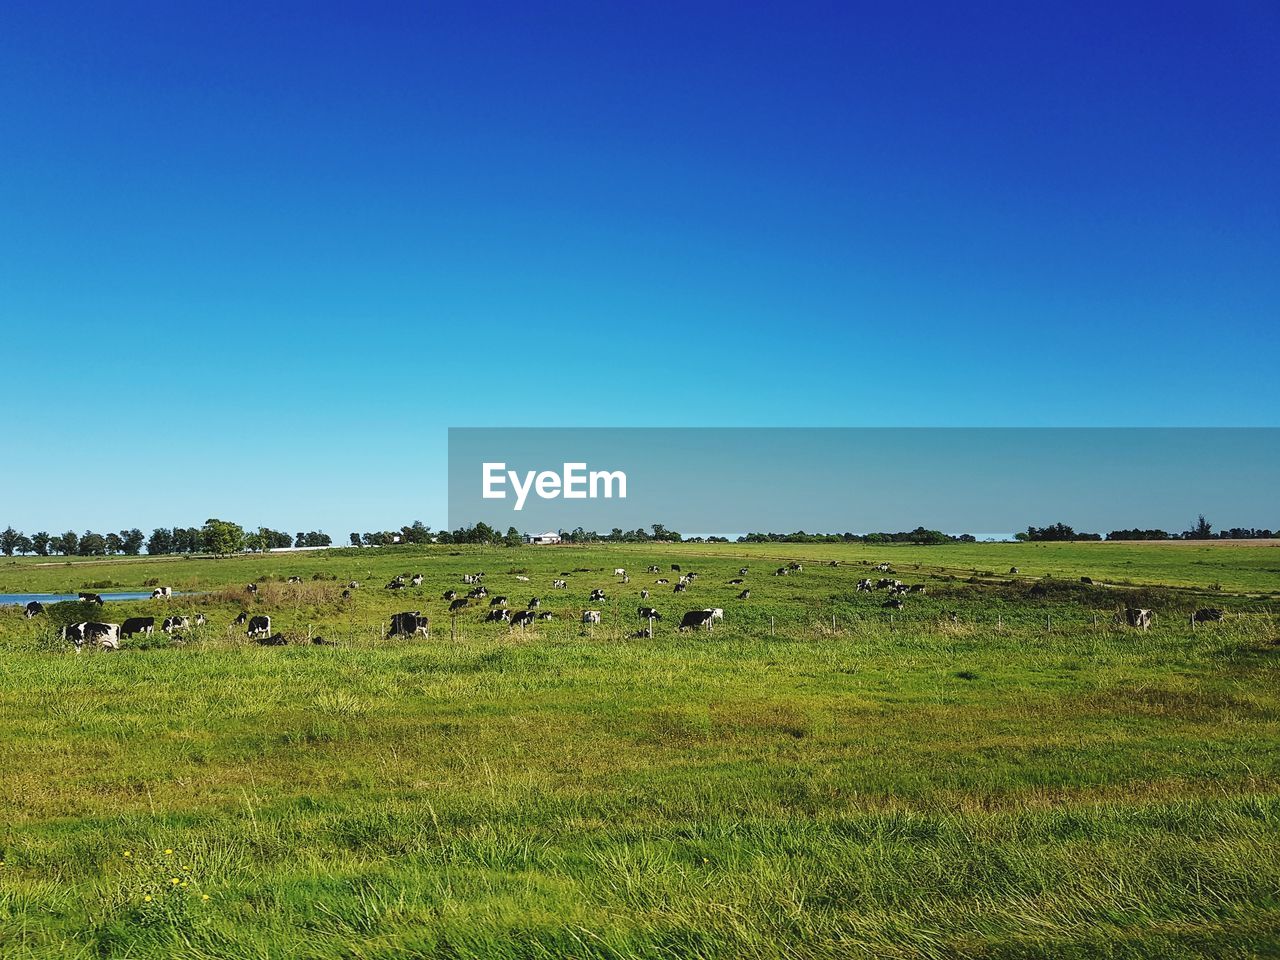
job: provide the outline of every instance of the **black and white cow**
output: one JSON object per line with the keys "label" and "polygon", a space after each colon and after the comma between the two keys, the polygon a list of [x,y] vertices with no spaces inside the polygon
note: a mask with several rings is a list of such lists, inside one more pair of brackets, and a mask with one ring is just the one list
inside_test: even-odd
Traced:
{"label": "black and white cow", "polygon": [[1125,621],[1129,626],[1146,630],[1150,628],[1154,614],[1153,610],[1142,608],[1126,608],[1124,611],[1124,617]]}
{"label": "black and white cow", "polygon": [[597,610],[583,610],[580,621],[584,624],[601,624],[601,612]]}
{"label": "black and white cow", "polygon": [[196,627],[204,626],[207,622],[206,616],[202,613],[197,613],[193,622]]}
{"label": "black and white cow", "polygon": [[647,600],[650,595],[650,591],[646,589],[642,589],[640,592],[640,596],[642,600]]}
{"label": "black and white cow", "polygon": [[501,606],[506,606],[508,602],[508,598],[505,596],[494,596],[490,601],[489,605],[492,607]]}
{"label": "black and white cow", "polygon": [[672,564],[670,569],[674,572],[680,572],[682,567],[678,564]]}
{"label": "black and white cow", "polygon": [[563,579],[554,579],[552,585],[553,589],[567,589],[567,581]]}
{"label": "black and white cow", "polygon": [[404,582],[398,578],[392,580],[385,585],[384,589],[394,591],[403,590],[405,586]]}
{"label": "black and white cow", "polygon": [[686,592],[688,588],[688,584],[685,582],[680,582],[675,585],[673,589],[673,593],[679,593]]}
{"label": "black and white cow", "polygon": [[790,569],[784,566],[776,569],[773,576],[786,576],[790,574]]}
{"label": "black and white cow", "polygon": [[733,578],[728,581],[728,585],[742,585],[745,581],[741,578]]}
{"label": "black and white cow", "polygon": [[1225,614],[1224,610],[1217,608],[1202,608],[1195,611],[1192,618],[1196,622],[1215,622],[1223,620]]}
{"label": "black and white cow", "polygon": [[121,626],[121,637],[128,637],[137,634],[151,635],[153,631],[155,621],[154,617],[132,617],[126,619]]}
{"label": "black and white cow", "polygon": [[612,573],[616,576],[625,576],[626,574],[625,568],[615,568]]}
{"label": "black and white cow", "polygon": [[745,589],[738,594],[737,599],[742,600],[746,600],[750,598],[751,594],[750,589]]}
{"label": "black and white cow", "polygon": [[246,587],[246,591],[252,594],[256,594],[258,591],[258,586],[254,583],[249,583]]}
{"label": "black and white cow", "polygon": [[269,615],[255,615],[248,619],[246,635],[251,638],[264,638],[271,634],[271,620]]}
{"label": "black and white cow", "polygon": [[669,584],[669,580],[665,578],[660,578],[654,581],[656,585],[665,585]]}
{"label": "black and white cow", "polygon": [[746,577],[749,568],[744,566],[739,569],[739,575]]}
{"label": "black and white cow", "polygon": [[429,635],[429,623],[428,618],[421,615],[420,611],[410,611],[394,614],[391,618],[388,637],[402,636]]}
{"label": "black and white cow", "polygon": [[925,594],[927,591],[926,585],[922,584],[913,584],[908,587],[909,592],[917,594]]}
{"label": "black and white cow", "polygon": [[519,626],[523,627],[534,624],[536,614],[531,610],[525,610],[519,611],[510,616],[510,622],[512,627]]}
{"label": "black and white cow", "polygon": [[532,597],[529,601],[527,605],[527,609],[535,609],[539,608],[541,603],[540,598],[536,597]]}
{"label": "black and white cow", "polygon": [[589,599],[591,602],[604,601],[606,597],[604,590],[598,588],[592,590]]}
{"label": "black and white cow", "polygon": [[451,612],[456,612],[468,606],[470,601],[466,598],[455,598],[450,604],[449,608]]}
{"label": "black and white cow", "polygon": [[713,614],[712,610],[695,610],[684,613],[678,631],[693,630],[703,627],[710,631],[712,626]]}
{"label": "black and white cow", "polygon": [[891,597],[883,602],[882,606],[889,609],[900,610],[905,607],[905,603],[900,597]]}
{"label": "black and white cow", "polygon": [[422,574],[418,573],[413,575],[410,582],[413,587],[418,587],[422,585],[424,578]]}
{"label": "black and white cow", "polygon": [[296,575],[292,575],[287,578],[287,583],[302,583],[302,578]]}
{"label": "black and white cow", "polygon": [[538,614],[537,617],[540,621],[541,620],[549,621],[554,619],[554,614],[549,611],[545,611]]}
{"label": "black and white cow", "polygon": [[249,620],[249,615],[243,611],[233,619],[232,624],[237,626],[245,624]]}
{"label": "black and white cow", "polygon": [[98,594],[94,593],[80,592],[78,595],[78,599],[83,602],[95,604],[101,606],[104,604],[103,598]]}
{"label": "black and white cow", "polygon": [[283,646],[289,644],[287,639],[283,634],[277,633],[273,635],[265,634],[255,638],[255,643],[264,646]]}
{"label": "black and white cow", "polygon": [[722,608],[708,608],[706,612],[709,612],[712,616],[712,620],[723,620],[724,612]]}
{"label": "black and white cow", "polygon": [[167,634],[171,634],[179,631],[188,629],[190,626],[189,618],[185,616],[174,616],[163,619],[162,630]]}
{"label": "black and white cow", "polygon": [[40,602],[33,600],[25,604],[24,612],[24,616],[28,619],[32,618],[44,612],[44,607]]}
{"label": "black and white cow", "polygon": [[864,578],[858,580],[855,588],[857,592],[871,592],[874,588],[873,582],[869,579]]}
{"label": "black and white cow", "polygon": [[71,624],[64,627],[62,633],[63,639],[73,643],[78,654],[84,646],[97,646],[105,650],[120,650],[120,625],[90,621]]}
{"label": "black and white cow", "polygon": [[485,622],[510,622],[512,614],[510,610],[505,608],[496,608],[490,610],[485,618]]}
{"label": "black and white cow", "polygon": [[167,599],[172,597],[172,587],[166,586],[154,588],[151,595],[151,599]]}
{"label": "black and white cow", "polygon": [[442,599],[446,601],[452,601],[457,599],[457,592],[454,590],[446,590],[442,595]]}
{"label": "black and white cow", "polygon": [[641,606],[637,608],[637,617],[640,619],[651,620],[662,620],[661,614],[655,608],[647,606]]}
{"label": "black and white cow", "polygon": [[647,573],[659,573],[661,568],[657,565],[649,565],[647,569]]}
{"label": "black and white cow", "polygon": [[487,589],[482,586],[473,588],[466,596],[470,599],[485,599],[488,595]]}

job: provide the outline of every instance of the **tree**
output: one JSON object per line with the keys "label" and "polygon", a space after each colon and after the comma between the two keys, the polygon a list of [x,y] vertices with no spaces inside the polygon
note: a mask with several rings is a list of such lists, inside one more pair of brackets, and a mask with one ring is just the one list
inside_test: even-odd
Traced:
{"label": "tree", "polygon": [[514,526],[510,526],[503,540],[506,546],[511,547],[520,546],[523,542],[523,538],[519,531]]}
{"label": "tree", "polygon": [[48,533],[44,531],[40,531],[32,535],[32,543],[34,552],[40,556],[47,556],[50,550],[51,540],[52,539]]}
{"label": "tree", "polygon": [[15,551],[20,533],[11,526],[0,532],[0,551],[6,556],[11,557]]}
{"label": "tree", "polygon": [[103,536],[95,532],[87,530],[79,538],[78,554],[82,556],[101,556],[107,554],[107,542]]}
{"label": "tree", "polygon": [[123,540],[118,533],[111,532],[105,536],[106,550],[108,554],[114,554],[123,552]]}
{"label": "tree", "polygon": [[33,543],[32,539],[24,534],[19,534],[17,540],[16,549],[18,553],[23,554],[31,553],[33,550]]}
{"label": "tree", "polygon": [[242,548],[244,541],[244,529],[233,522],[210,518],[205,523],[200,532],[200,542],[206,551],[219,555],[226,555],[237,552]]}
{"label": "tree", "polygon": [[79,536],[73,531],[66,531],[61,538],[62,543],[58,552],[68,556],[78,553],[79,548]]}
{"label": "tree", "polygon": [[165,528],[155,528],[146,543],[146,548],[149,555],[162,555],[172,553],[174,548],[172,532]]}
{"label": "tree", "polygon": [[1197,521],[1191,530],[1187,531],[1183,536],[1187,539],[1202,540],[1212,538],[1212,525],[1207,522],[1203,514],[1198,516]]}
{"label": "tree", "polygon": [[361,538],[359,533],[353,532],[349,534],[350,545],[354,547],[361,547]]}

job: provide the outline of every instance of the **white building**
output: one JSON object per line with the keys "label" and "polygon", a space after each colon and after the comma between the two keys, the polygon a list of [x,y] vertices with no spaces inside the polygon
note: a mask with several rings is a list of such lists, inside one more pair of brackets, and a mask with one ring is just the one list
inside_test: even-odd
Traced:
{"label": "white building", "polygon": [[530,535],[527,539],[530,544],[540,545],[555,544],[561,543],[562,539],[558,532],[553,531],[549,531],[544,533],[536,535]]}

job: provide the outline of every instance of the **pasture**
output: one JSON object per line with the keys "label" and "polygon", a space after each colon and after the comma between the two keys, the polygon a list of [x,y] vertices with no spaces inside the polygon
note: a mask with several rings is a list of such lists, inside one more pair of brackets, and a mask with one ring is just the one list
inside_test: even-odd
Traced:
{"label": "pasture", "polygon": [[[129,637],[119,653],[71,653],[50,623],[67,609],[25,620],[19,608],[0,609],[0,957],[1065,957],[1274,957],[1280,949],[1280,550],[1274,546],[1131,544],[893,546],[703,544],[524,548],[391,548],[245,556],[0,564],[0,591],[69,592],[170,585],[187,596],[93,607],[83,620],[204,613],[209,623],[178,636]],[[927,592],[885,609],[885,592],[853,588],[881,560]],[[522,630],[483,621],[493,594],[520,610],[535,595],[556,618]],[[482,569],[490,595],[451,620],[441,593]],[[288,645],[261,648],[230,623],[237,613],[268,614]],[[386,638],[390,615],[413,609],[431,617],[431,638]],[[723,607],[713,631],[676,632],[681,611]],[[1114,625],[1115,611],[1130,604],[1157,611],[1147,632]],[[663,615],[651,638],[637,635],[641,587]],[[1226,609],[1225,620],[1191,627],[1189,613],[1206,605]],[[417,573],[422,587],[384,590],[393,575]],[[678,596],[673,563],[700,576]],[[600,625],[581,625],[582,609],[601,610]],[[773,575],[790,558],[804,570]]]}

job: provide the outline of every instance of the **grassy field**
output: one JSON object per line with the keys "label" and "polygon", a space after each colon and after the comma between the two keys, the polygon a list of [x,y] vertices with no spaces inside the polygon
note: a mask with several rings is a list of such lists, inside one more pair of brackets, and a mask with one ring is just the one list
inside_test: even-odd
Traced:
{"label": "grassy field", "polygon": [[[107,606],[92,617],[204,612],[210,623],[179,642],[159,635],[113,654],[70,654],[49,621],[0,610],[0,957],[1060,957],[1280,957],[1280,575],[1280,549],[1238,545],[984,545],[925,548],[770,544],[464,550],[442,547],[62,564],[25,559],[0,565],[0,591],[47,592],[171,585],[194,596]],[[485,622],[479,606],[451,624],[440,593],[476,570],[517,608],[536,594],[558,619],[524,632]],[[878,561],[929,590],[892,613],[852,586]],[[238,611],[269,613],[290,646],[258,648],[229,622]],[[431,639],[385,640],[389,614],[415,608],[432,615]],[[726,620],[711,633],[677,633],[681,610],[723,606]],[[1156,626],[1146,634],[1112,625],[1114,610],[1129,603],[1155,608]],[[648,563],[700,573],[686,596],[655,585]],[[653,638],[635,636],[640,587],[665,615]],[[1228,619],[1191,630],[1186,614],[1208,604],[1228,609]],[[381,588],[393,574],[422,572],[425,585],[396,595]],[[786,578],[770,574],[790,557],[812,562]],[[578,613],[600,608],[604,622],[584,631]],[[728,583],[747,564],[748,602]],[[587,603],[591,587],[605,587],[607,601]],[[565,572],[571,589],[549,588]]]}

